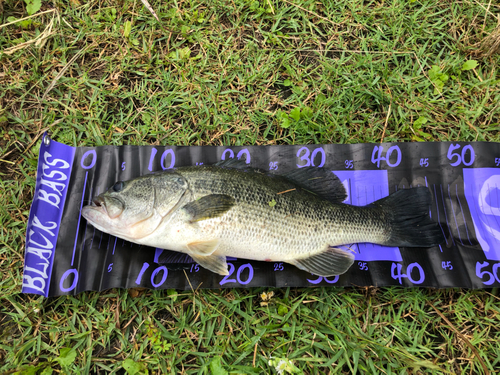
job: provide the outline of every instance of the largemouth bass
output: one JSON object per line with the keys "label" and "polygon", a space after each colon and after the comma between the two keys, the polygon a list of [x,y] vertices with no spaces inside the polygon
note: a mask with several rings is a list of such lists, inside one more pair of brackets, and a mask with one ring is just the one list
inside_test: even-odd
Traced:
{"label": "largemouth bass", "polygon": [[344,274],[354,262],[354,254],[336,247],[340,245],[363,242],[402,247],[428,247],[443,243],[444,237],[438,226],[428,215],[431,199],[430,191],[424,187],[402,190],[364,207],[342,204],[346,197],[345,188],[335,174],[325,169],[309,167],[299,169],[282,176],[251,168],[241,161],[232,159],[209,166],[182,167],[115,183],[110,189],[93,200],[93,205],[83,207],[82,214],[96,229],[135,243],[186,253],[203,267],[221,275],[228,275],[226,256],[263,261],[290,263],[301,269],[320,276],[330,276]]}

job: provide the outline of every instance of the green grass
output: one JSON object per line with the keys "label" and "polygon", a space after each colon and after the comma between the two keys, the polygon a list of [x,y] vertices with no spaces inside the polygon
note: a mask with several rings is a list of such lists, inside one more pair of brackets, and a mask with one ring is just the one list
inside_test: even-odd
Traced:
{"label": "green grass", "polygon": [[[491,374],[500,369],[500,313],[498,291],[346,288],[276,289],[269,305],[261,307],[263,289],[183,292],[114,290],[47,299],[20,294],[26,223],[34,186],[39,137],[47,128],[56,140],[75,146],[136,144],[215,145],[329,143],[355,143],[389,141],[500,141],[500,56],[481,48],[484,39],[495,33],[500,5],[483,0],[447,1],[369,1],[227,0],[151,2],[162,23],[162,27],[139,1],[96,1],[44,2],[40,11],[43,15],[31,17],[31,25],[8,24],[7,17],[27,17],[26,3],[19,0],[0,0],[0,84],[0,273],[0,372],[25,370],[104,373],[140,370],[152,373],[273,373],[269,361],[287,357],[303,373],[484,373],[483,364]],[[461,70],[467,60],[478,61],[475,70]]]}

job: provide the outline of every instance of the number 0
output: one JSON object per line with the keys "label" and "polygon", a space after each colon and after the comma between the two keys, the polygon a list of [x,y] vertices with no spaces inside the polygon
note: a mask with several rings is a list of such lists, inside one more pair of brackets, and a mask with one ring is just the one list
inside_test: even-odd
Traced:
{"label": "number 0", "polygon": [[323,148],[317,148],[312,152],[311,157],[311,162],[312,166],[315,166],[314,163],[315,158],[318,153],[321,153],[321,161],[318,167],[323,167],[326,161],[326,156],[325,152]]}
{"label": "number 0", "polygon": [[[410,282],[414,284],[422,284],[425,279],[425,274],[423,269],[419,264],[415,262],[408,265],[407,270],[407,277]],[[411,275],[412,269],[416,267],[419,271],[419,278],[418,280],[414,280]]]}
{"label": "number 0", "polygon": [[[399,165],[401,161],[402,157],[402,154],[400,148],[396,145],[389,148],[386,154],[386,162],[389,167],[395,167]],[[397,153],[397,159],[395,163],[391,163],[390,161],[390,157],[393,151],[396,151]]]}
{"label": "number 0", "polygon": [[[174,167],[175,163],[175,154],[173,150],[171,149],[165,150],[161,157],[161,161],[160,163],[163,170],[171,169]],[[167,167],[164,165],[166,157],[170,154],[171,158],[170,165]]]}
{"label": "number 0", "polygon": [[[462,161],[465,166],[471,166],[473,163],[475,158],[475,154],[473,149],[471,145],[466,145],[462,150],[461,154],[462,158]],[[468,162],[465,161],[465,155],[467,150],[471,151],[470,152],[470,157]]]}
{"label": "number 0", "polygon": [[[252,281],[254,272],[253,268],[250,263],[240,266],[237,272],[237,279],[238,283],[243,284],[241,285],[246,285]],[[249,273],[248,277],[246,281],[241,280],[240,276],[244,269],[245,269],[247,268],[249,269]]]}
{"label": "number 0", "polygon": [[[156,269],[153,272],[151,276],[151,284],[156,288],[160,286],[166,281],[168,274],[168,270],[165,266],[161,266]],[[154,280],[156,276],[160,271],[163,271],[163,274],[161,279],[160,282],[156,283],[155,284]]]}
{"label": "number 0", "polygon": [[[68,269],[62,276],[60,280],[60,284],[59,286],[61,291],[66,293],[72,291],[77,286],[78,280],[78,271],[75,269]],[[70,274],[74,275],[73,281],[69,287],[68,288],[64,287],[64,283]]]}

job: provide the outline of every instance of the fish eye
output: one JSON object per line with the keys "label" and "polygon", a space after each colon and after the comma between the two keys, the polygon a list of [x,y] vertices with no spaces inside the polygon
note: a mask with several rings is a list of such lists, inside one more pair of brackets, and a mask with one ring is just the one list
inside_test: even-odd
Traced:
{"label": "fish eye", "polygon": [[123,181],[120,181],[116,182],[113,186],[113,191],[118,192],[119,192],[123,189],[125,184],[124,183]]}

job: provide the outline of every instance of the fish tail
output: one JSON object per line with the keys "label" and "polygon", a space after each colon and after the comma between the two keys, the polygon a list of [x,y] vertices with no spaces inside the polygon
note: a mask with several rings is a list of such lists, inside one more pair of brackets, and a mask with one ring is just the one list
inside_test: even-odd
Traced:
{"label": "fish tail", "polygon": [[389,246],[406,247],[429,247],[438,245],[444,242],[445,238],[438,224],[431,219],[429,215],[432,200],[432,196],[428,188],[424,187],[419,187],[415,188],[400,190],[388,196],[373,203],[373,205],[381,208],[388,223],[389,233],[389,239],[383,245]]}

